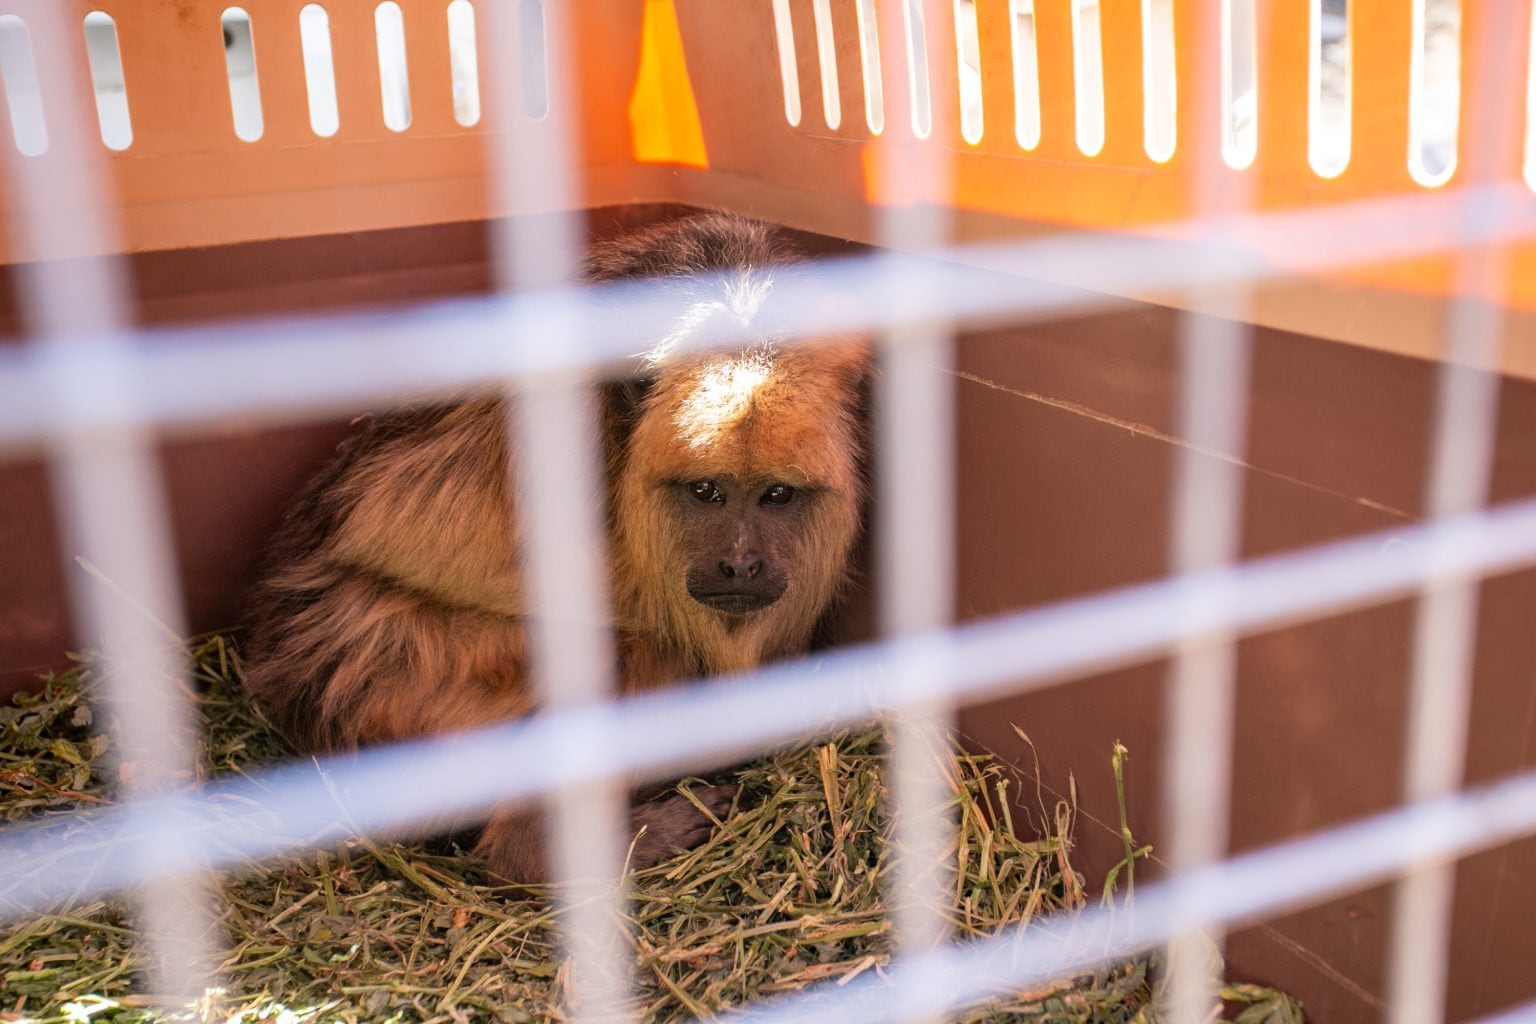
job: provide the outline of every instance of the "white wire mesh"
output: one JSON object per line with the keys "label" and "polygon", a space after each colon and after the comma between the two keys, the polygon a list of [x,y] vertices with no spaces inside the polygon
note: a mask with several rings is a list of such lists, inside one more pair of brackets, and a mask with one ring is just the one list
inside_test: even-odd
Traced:
{"label": "white wire mesh", "polygon": [[[1405,887],[1400,918],[1431,938],[1444,933],[1449,859],[1536,830],[1536,775],[1459,794],[1474,579],[1536,563],[1536,501],[1480,513],[1493,420],[1494,328],[1469,304],[1455,322],[1441,401],[1432,523],[1394,532],[1391,556],[1374,536],[1233,567],[1241,502],[1231,458],[1241,455],[1246,365],[1240,337],[1189,328],[1185,435],[1192,445],[1181,483],[1174,565],[1181,577],[946,631],[952,593],[946,480],[952,478],[951,409],[932,383],[948,364],[946,324],[1049,316],[1093,300],[1048,284],[1002,288],[984,271],[883,255],[850,260],[788,285],[777,320],[752,329],[799,335],[838,330],[880,331],[890,350],[885,446],[902,454],[885,464],[887,504],[926,482],[935,497],[894,518],[886,556],[889,641],[688,691],[600,704],[611,688],[605,640],[574,624],[602,622],[595,522],[571,518],[568,501],[541,507],[538,494],[596,494],[583,382],[645,347],[670,311],[642,286],[609,287],[600,298],[572,287],[576,230],[568,216],[511,223],[496,247],[503,285],[544,287],[544,293],[423,306],[401,317],[348,316],[200,331],[123,331],[122,283],[109,260],[85,263],[86,282],[37,267],[23,289],[40,342],[0,354],[0,445],[46,445],[55,454],[72,548],[142,556],[109,564],[113,580],[176,626],[174,574],[149,446],[155,430],[251,413],[286,421],[408,393],[441,392],[498,374],[516,378],[517,422],[536,603],[535,642],[549,714],[525,723],[367,752],[356,760],[270,770],[251,783],[210,784],[185,795],[137,794],[123,809],[82,816],[62,851],[57,828],[0,831],[1,916],[20,916],[58,897],[139,888],[147,907],[172,892],[146,926],[165,993],[206,987],[207,908],[187,873],[336,840],[340,822],[368,831],[397,832],[425,813],[471,818],[502,800],[548,794],[555,809],[556,862],[568,877],[601,880],[571,901],[572,951],[590,965],[579,1010],[585,1019],[614,1019],[627,993],[613,887],[624,781],[699,767],[895,709],[899,736],[928,737],[955,701],[1045,685],[1174,650],[1179,657],[1172,748],[1217,751],[1172,762],[1176,878],[1140,891],[1134,918],[1089,911],[1064,930],[1038,929],[931,953],[933,916],[909,915],[889,988],[870,978],[739,1015],[739,1019],[840,1021],[940,1017],[972,1000],[1173,939],[1188,929],[1277,912],[1428,864],[1428,888]],[[1410,746],[1409,807],[1224,862],[1234,637],[1333,613],[1425,588],[1416,676],[1422,707]],[[1529,197],[1483,181],[1453,191],[1287,215],[1230,212],[1167,228],[1161,241],[1068,237],[1021,245],[945,250],[941,230],[889,237],[898,247],[1046,281],[1093,280],[1116,293],[1243,288],[1266,277],[1278,252],[1290,273],[1462,245],[1530,236]],[[177,689],[181,669],[144,638],[143,620],[92,586],[81,593],[81,620],[120,652],[125,760],[152,778],[178,778],[192,763]],[[533,132],[555,157],[543,164],[515,158],[519,131],[498,134],[505,187],[542,196],[537,208],[573,209],[567,124],[553,98],[550,120]],[[1398,941],[1398,1004],[1440,1011],[1445,950]],[[897,742],[898,806],[925,806],[933,773],[915,767],[922,744]],[[904,846],[931,853],[943,838],[943,821],[907,821]],[[249,831],[212,812],[237,796],[253,803]],[[465,785],[461,764],[493,756],[504,771]],[[1497,261],[1464,259],[1464,286],[1503,272]],[[101,229],[39,215],[25,230],[47,233]],[[519,52],[512,19],[486,19],[504,52]],[[60,187],[12,164],[24,195]],[[559,337],[565,344],[506,348],[507,335]],[[551,4],[543,27],[555,54],[565,27]],[[742,341],[714,326],[690,343]],[[95,188],[89,158],[68,188]],[[115,494],[110,518],[92,498],[105,486]]]}

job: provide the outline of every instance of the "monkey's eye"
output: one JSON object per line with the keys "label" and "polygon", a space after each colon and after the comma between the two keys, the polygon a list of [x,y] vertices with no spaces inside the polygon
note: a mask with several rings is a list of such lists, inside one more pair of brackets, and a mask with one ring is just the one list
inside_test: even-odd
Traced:
{"label": "monkey's eye", "polygon": [[714,481],[703,480],[689,483],[687,487],[690,494],[697,500],[707,503],[722,503],[726,497]]}
{"label": "monkey's eye", "polygon": [[762,504],[773,505],[787,505],[794,499],[796,492],[793,487],[782,484],[774,484],[767,488],[760,500]]}

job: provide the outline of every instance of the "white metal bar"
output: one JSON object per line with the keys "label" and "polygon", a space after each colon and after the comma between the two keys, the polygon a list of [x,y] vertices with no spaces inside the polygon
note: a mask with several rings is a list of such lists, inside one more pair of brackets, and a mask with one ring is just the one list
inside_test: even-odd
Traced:
{"label": "white metal bar", "polygon": [[[664,331],[675,309],[643,283],[604,286],[589,293],[554,292],[435,302],[390,312],[282,318],[220,327],[159,327],[124,335],[100,333],[63,348],[0,347],[0,452],[62,433],[110,432],[137,425],[185,427],[232,419],[294,419],[353,410],[365,404],[456,392],[502,375],[540,375],[626,363]],[[757,328],[789,337],[889,329],[916,319],[946,319],[953,323],[1019,322],[1120,303],[1112,294],[1180,293],[1200,284],[1258,283],[1280,273],[1315,272],[1442,251],[1451,246],[1517,241],[1536,235],[1536,214],[1523,187],[1504,184],[1364,201],[1308,212],[1233,215],[1203,224],[1193,220],[1163,226],[1144,239],[1075,233],[1037,242],[940,248],[915,257],[888,253],[824,262],[813,275],[779,281],[775,309]],[[547,337],[549,317],[570,317],[574,306],[581,319],[582,346],[508,345],[507,339]],[[142,401],[130,404],[97,383],[89,371],[102,359],[120,361]],[[702,347],[750,340],[747,331],[722,319],[705,326],[685,343]],[[50,379],[71,379],[83,399],[67,418],[46,398]],[[1109,295],[1085,293],[1069,285],[1093,280]]]}
{"label": "white metal bar", "polygon": [[[880,377],[875,390],[876,493],[878,606],[883,634],[898,637],[940,630],[953,620],[954,435],[952,330],[946,322],[909,320],[879,336]],[[902,702],[890,720],[889,780],[893,818],[893,869],[883,896],[891,909],[897,963],[947,942],[952,928],[945,910],[953,895],[953,866],[944,860],[953,832],[943,755],[953,723],[954,702],[930,691],[929,698]],[[880,176],[895,192],[878,212],[877,236],[884,247],[902,252],[942,248],[948,238],[949,150],[939,142],[951,138],[956,111],[948,104],[931,102],[929,54],[944,51],[935,34],[955,25],[957,16],[924,18],[924,0],[903,0],[901,19],[887,6],[880,22],[882,52],[904,57],[884,62],[890,74],[906,63],[914,140],[895,130],[874,142]],[[942,665],[932,656],[902,663],[895,668],[892,685],[899,690],[921,690]],[[929,278],[904,293],[898,304],[920,303],[933,282]],[[885,92],[900,96],[900,87],[892,80]]]}
{"label": "white metal bar", "polygon": [[[952,340],[943,329],[932,329],[921,340],[892,341],[883,350],[878,429],[879,603],[884,633],[896,637],[943,629],[953,616],[954,487],[953,378],[944,372],[952,362]],[[890,780],[894,817],[895,868],[885,897],[892,908],[896,949],[904,956],[932,949],[947,939],[951,928],[944,909],[953,897],[953,866],[944,860],[954,830],[944,755],[953,725],[954,701],[933,692],[925,679],[942,672],[943,655],[935,651],[893,666],[893,684],[897,691],[927,692],[925,697],[905,702],[891,719]]]}
{"label": "white metal bar", "polygon": [[[1431,517],[1457,516],[1477,509],[1487,500],[1497,436],[1503,315],[1490,300],[1500,295],[1510,270],[1506,251],[1498,245],[1460,250],[1456,265],[1456,296],[1448,323],[1439,382],[1425,507]],[[1468,742],[1478,618],[1478,580],[1452,577],[1431,583],[1419,597],[1416,613],[1404,777],[1404,798],[1411,802],[1452,793],[1462,784]],[[1389,1003],[1394,1024],[1428,1024],[1444,1019],[1455,885],[1453,864],[1414,865],[1395,890],[1390,947]],[[1482,11],[1477,61],[1470,63],[1475,80],[1465,137],[1471,144],[1462,171],[1475,185],[1499,181],[1517,174],[1514,121],[1505,83],[1518,64],[1521,35],[1491,8]]]}
{"label": "white metal bar", "polygon": [[[509,432],[529,624],[532,671],[541,709],[552,712],[598,703],[613,695],[615,662],[606,589],[606,545],[601,519],[605,505],[590,384],[580,372],[542,379],[510,381]],[[498,283],[504,292],[567,287],[580,282],[586,231],[578,213],[581,194],[577,156],[581,112],[571,11],[564,3],[526,2],[483,9],[492,52],[518,56],[517,61],[491,61],[492,94],[503,99],[488,113],[499,130],[489,133],[496,183],[511,209],[521,201],[553,213],[494,221],[493,246]],[[543,803],[548,871],[557,888],[561,947],[572,963],[566,1013],[572,1024],[623,1021],[632,984],[628,943],[620,913],[627,796],[625,779],[612,776],[548,790]],[[557,306],[537,333],[503,339],[513,345],[583,351],[586,341],[579,319]],[[611,740],[600,731],[573,737],[555,756],[575,767],[602,754]],[[520,68],[524,102],[513,104],[508,68]]]}
{"label": "white metal bar", "polygon": [[[1186,575],[1228,566],[1240,557],[1252,329],[1244,322],[1249,296],[1242,283],[1198,285],[1194,305],[1203,312],[1182,314],[1179,340],[1178,435],[1189,444],[1176,449],[1174,490],[1170,521],[1170,563],[1174,574]],[[1229,632],[1189,633],[1175,649],[1166,684],[1167,726],[1164,755],[1165,856],[1170,870],[1181,875],[1222,859],[1228,847],[1237,661],[1236,636]],[[1191,198],[1201,220],[1216,221],[1234,216],[1248,204],[1248,176],[1229,171],[1224,145],[1225,87],[1230,70],[1221,59],[1230,0],[1200,3],[1196,52],[1205,55],[1189,77],[1197,108]],[[1224,932],[1177,931],[1169,946],[1166,1011],[1172,1024],[1198,1024],[1209,1017],[1219,983],[1204,948],[1207,943],[1224,944]],[[1189,600],[1223,600],[1220,592],[1208,591]],[[1189,607],[1192,618],[1204,618],[1201,608]]]}
{"label": "white metal bar", "polygon": [[[1207,573],[1192,579],[1169,579],[955,628],[945,634],[902,639],[832,653],[810,661],[778,665],[706,687],[681,688],[451,737],[374,748],[350,757],[291,764],[202,788],[205,798],[156,803],[145,827],[164,827],[185,840],[150,865],[124,862],[119,848],[133,841],[129,820],[119,811],[82,814],[55,828],[12,828],[1,831],[0,917],[15,916],[58,896],[97,894],[208,862],[216,866],[337,841],[351,832],[398,833],[419,819],[472,818],[497,802],[608,777],[661,778],[722,763],[866,720],[894,707],[937,699],[974,700],[1037,689],[1086,674],[1105,672],[1159,655],[1186,635],[1280,628],[1400,597],[1434,578],[1510,571],[1536,564],[1536,498],[1470,516],[1380,533]],[[573,763],[558,756],[578,739],[596,734],[612,738],[603,758]],[[927,659],[940,670],[897,687],[892,681],[896,666]],[[499,773],[463,773],[462,765],[495,760]],[[1221,602],[1188,598],[1203,589],[1224,596]],[[253,820],[229,810],[249,806]],[[240,826],[248,819],[257,823],[248,835]]]}
{"label": "white metal bar", "polygon": [[[72,565],[67,575],[77,634],[82,643],[101,646],[107,704],[119,730],[112,759],[126,812],[132,820],[142,800],[196,779],[196,746],[180,627],[182,615],[173,562],[171,535],[151,433],[140,426],[99,437],[69,429],[77,411],[103,392],[130,409],[140,400],[120,346],[97,354],[87,388],[74,374],[45,373],[37,396],[59,419],[48,453],[64,551],[88,559],[94,575]],[[24,157],[3,143],[22,248],[39,251],[44,240],[66,239],[74,251],[115,252],[109,188],[91,100],[83,91],[78,43],[82,29],[65,5],[40,5],[27,18],[47,123],[48,152]],[[26,352],[57,370],[66,366],[81,336],[114,332],[129,320],[128,284],[118,258],[97,257],[70,261],[44,261],[18,266],[22,312],[33,339]],[[148,990],[178,1003],[196,1000],[211,986],[217,944],[207,882],[194,864],[184,876],[144,884],[131,895],[133,912],[146,960]],[[151,864],[161,846],[153,834],[139,830],[141,838],[123,851],[134,866]]]}

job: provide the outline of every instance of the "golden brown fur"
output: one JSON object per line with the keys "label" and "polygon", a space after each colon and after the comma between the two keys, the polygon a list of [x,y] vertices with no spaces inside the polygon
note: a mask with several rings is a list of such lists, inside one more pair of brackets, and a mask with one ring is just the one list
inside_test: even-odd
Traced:
{"label": "golden brown fur", "polygon": [[[674,351],[688,332],[715,315],[747,320],[771,292],[772,276],[793,257],[766,228],[737,218],[709,214],[664,226],[596,248],[588,269],[593,280],[640,276],[670,278],[681,309],[678,330],[652,353],[645,381],[611,389],[607,432],[613,604],[621,686],[628,693],[682,678],[739,670],[802,650],[844,583],[864,501],[861,404],[869,357],[865,345],[842,339],[802,348],[763,341],[731,352],[687,356]],[[536,710],[529,686],[518,532],[503,404],[496,398],[471,398],[455,406],[399,412],[368,423],[295,505],[269,555],[269,569],[254,595],[247,686],[303,750],[340,750],[520,717]],[[694,599],[690,581],[715,564],[715,550],[696,550],[720,516],[713,506],[684,499],[686,481],[742,480],[755,494],[774,482],[794,490],[792,515],[764,501],[747,509],[764,532],[748,537],[782,573],[782,596],[750,614],[725,614]],[[511,812],[495,815],[476,848],[502,876],[525,882],[539,875],[537,820]],[[633,855],[642,864],[701,837],[702,816],[685,805],[637,808],[634,822],[649,832]],[[729,802],[729,789],[713,794],[719,808]]]}

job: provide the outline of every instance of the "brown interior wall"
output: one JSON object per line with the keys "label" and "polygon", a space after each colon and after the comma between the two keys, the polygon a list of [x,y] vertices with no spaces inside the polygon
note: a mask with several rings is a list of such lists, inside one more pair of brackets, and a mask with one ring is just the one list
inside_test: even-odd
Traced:
{"label": "brown interior wall", "polygon": [[[1165,572],[1178,314],[1150,307],[968,338],[959,348],[960,600],[962,616],[978,617],[1154,579]],[[1413,618],[1411,602],[1398,602],[1245,639],[1239,649],[1231,849],[1249,850],[1389,808],[1399,802]],[[1248,450],[1244,458],[1244,553],[1254,557],[1410,523],[1419,519],[1435,400],[1435,366],[1261,328],[1256,331]],[[967,710],[962,724],[974,741],[1014,757],[1027,775],[1036,756],[1049,792],[1065,793],[1073,775],[1083,811],[1080,862],[1096,877],[1121,856],[1109,754],[1116,739],[1130,747],[1128,812],[1137,835],[1159,846],[1164,665],[1155,663]],[[1366,1021],[1382,1016],[1391,890],[1378,887],[1236,932],[1228,947],[1235,974],[1280,984],[1303,997],[1315,1021]],[[1528,966],[1536,899],[1536,843],[1527,842],[1469,859],[1461,866],[1452,943],[1450,1020],[1467,1019],[1536,996],[1536,974]],[[1530,641],[1530,609],[1536,605],[1536,572],[1492,580],[1483,589],[1468,778],[1485,781],[1536,764],[1536,648]],[[1508,381],[1503,388],[1494,494],[1500,500],[1536,493],[1536,387]],[[1015,723],[1032,737],[1033,754],[1012,735]]]}
{"label": "brown interior wall", "polygon": [[[1173,456],[1177,313],[1140,306],[1060,322],[969,335],[959,344],[959,612],[970,619],[1157,578],[1165,572],[1168,492]],[[1412,610],[1401,602],[1245,640],[1240,648],[1232,848],[1247,849],[1390,807],[1397,801]],[[1418,517],[1434,404],[1434,366],[1281,332],[1256,332],[1249,449],[1245,457],[1245,553],[1256,556],[1412,522]],[[489,288],[485,226],[466,224],[136,256],[132,264],[144,323],[180,322],[471,293]],[[1161,843],[1158,806],[1164,666],[1150,664],[965,711],[966,735],[1029,769],[1033,759],[1012,732],[1016,723],[1033,739],[1046,786],[1064,794],[1073,775],[1081,801],[1081,866],[1097,875],[1118,857],[1109,751],[1117,738],[1130,747],[1129,812],[1138,836]],[[162,445],[192,629],[224,628],[236,620],[240,589],[284,499],[325,457],[347,426],[339,422],[272,430],[234,424]],[[1238,932],[1228,948],[1237,975],[1282,984],[1304,998],[1315,1021],[1375,1020],[1382,996],[1390,899],[1374,889]],[[41,462],[0,461],[0,689],[23,682],[72,646],[52,506]],[[1463,1019],[1536,994],[1525,956],[1536,911],[1535,840],[1470,859],[1461,871],[1454,942],[1452,1018]],[[1469,774],[1480,781],[1536,761],[1536,658],[1527,634],[1536,576],[1527,572],[1485,586]],[[1536,494],[1536,386],[1504,385],[1496,497]],[[593,233],[608,234],[657,211],[595,214]],[[6,301],[0,315],[15,324],[14,304]]]}

